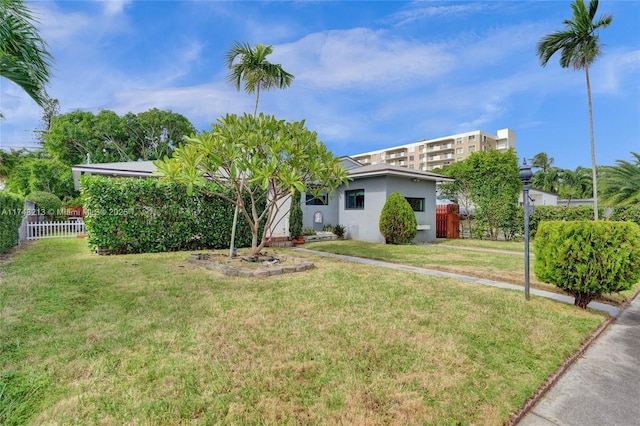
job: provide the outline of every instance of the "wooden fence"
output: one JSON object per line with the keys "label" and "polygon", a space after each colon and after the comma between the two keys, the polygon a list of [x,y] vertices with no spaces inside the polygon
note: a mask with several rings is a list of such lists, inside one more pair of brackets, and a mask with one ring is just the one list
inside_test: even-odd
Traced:
{"label": "wooden fence", "polygon": [[436,237],[439,238],[455,239],[460,237],[459,232],[459,209],[458,205],[449,204],[447,205],[436,205]]}
{"label": "wooden fence", "polygon": [[51,222],[29,223],[24,223],[24,235],[26,240],[35,240],[49,238],[56,238],[75,237],[78,235],[85,233],[85,223],[80,219],[78,220],[69,220],[65,222]]}

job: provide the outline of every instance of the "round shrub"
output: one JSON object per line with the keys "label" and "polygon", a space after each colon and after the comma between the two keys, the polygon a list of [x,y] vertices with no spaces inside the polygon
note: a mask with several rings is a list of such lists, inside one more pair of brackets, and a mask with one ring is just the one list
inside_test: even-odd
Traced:
{"label": "round shrub", "polygon": [[59,197],[52,193],[41,191],[35,191],[26,196],[26,200],[34,203],[37,211],[45,215],[46,217],[51,218],[57,216],[60,211],[62,206],[62,202]]}
{"label": "round shrub", "polygon": [[379,226],[379,230],[385,238],[386,244],[408,244],[412,242],[416,235],[417,231],[417,223],[415,214],[409,203],[403,195],[397,192],[395,192],[389,195],[380,215]]}
{"label": "round shrub", "polygon": [[605,294],[623,291],[628,289],[640,280],[640,226],[632,222],[592,221],[552,221],[540,223],[534,244],[536,252],[534,264],[535,275],[542,281],[551,283],[573,295],[577,306],[585,308],[591,300]]}

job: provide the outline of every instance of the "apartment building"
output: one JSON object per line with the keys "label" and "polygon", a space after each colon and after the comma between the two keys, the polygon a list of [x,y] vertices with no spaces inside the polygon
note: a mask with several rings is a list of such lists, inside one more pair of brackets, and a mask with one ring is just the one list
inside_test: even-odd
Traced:
{"label": "apartment building", "polygon": [[396,166],[400,166],[422,171],[429,171],[439,168],[457,161],[461,161],[468,157],[472,152],[489,149],[505,151],[511,148],[515,149],[516,141],[515,132],[507,128],[496,131],[498,135],[492,135],[479,130],[433,139],[426,139],[412,143],[380,150],[368,152],[350,156],[354,159],[364,165],[378,164],[383,163]]}

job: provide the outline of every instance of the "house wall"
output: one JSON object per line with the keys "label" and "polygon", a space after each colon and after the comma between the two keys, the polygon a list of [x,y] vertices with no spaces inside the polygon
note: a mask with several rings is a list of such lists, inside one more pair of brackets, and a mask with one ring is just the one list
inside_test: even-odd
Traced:
{"label": "house wall", "polygon": [[[303,228],[313,228],[320,231],[324,225],[335,225],[339,224],[339,219],[338,210],[341,202],[340,193],[336,192],[333,197],[329,199],[327,205],[306,205],[306,194],[303,192],[301,199],[301,203],[303,215]],[[320,212],[322,216],[322,222],[320,223],[315,222],[316,213]]]}
{"label": "house wall", "polygon": [[[417,225],[428,225],[430,229],[418,231],[414,242],[428,242],[436,239],[436,193],[435,182],[426,181],[414,182],[409,178],[380,176],[378,177],[360,178],[350,183],[348,188],[340,187],[339,222],[347,228],[347,237],[351,239],[383,243],[385,242],[384,236],[379,232],[379,220],[382,209],[389,195],[393,192],[399,192],[407,197],[425,198],[425,212],[416,212]],[[365,189],[365,208],[361,210],[351,209],[346,209],[345,190]]]}

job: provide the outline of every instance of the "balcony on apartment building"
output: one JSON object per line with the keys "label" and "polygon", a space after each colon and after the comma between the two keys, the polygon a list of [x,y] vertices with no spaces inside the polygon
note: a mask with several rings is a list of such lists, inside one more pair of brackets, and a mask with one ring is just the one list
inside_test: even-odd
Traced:
{"label": "balcony on apartment building", "polygon": [[438,151],[453,150],[454,146],[454,141],[452,140],[446,140],[448,141],[443,141],[435,143],[429,144],[427,146],[427,151],[432,152]]}
{"label": "balcony on apartment building", "polygon": [[407,152],[406,148],[401,150],[393,151],[386,151],[386,159],[395,159],[406,158],[407,156]]}

